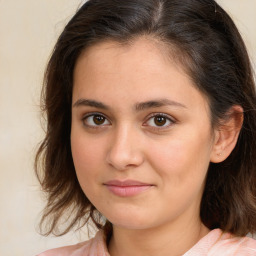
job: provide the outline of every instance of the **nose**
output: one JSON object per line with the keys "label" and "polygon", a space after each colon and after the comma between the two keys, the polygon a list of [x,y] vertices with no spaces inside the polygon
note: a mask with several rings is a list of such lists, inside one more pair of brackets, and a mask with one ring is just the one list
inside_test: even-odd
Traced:
{"label": "nose", "polygon": [[124,170],[140,166],[144,162],[144,158],[140,143],[139,144],[140,139],[140,135],[133,129],[126,126],[122,126],[124,127],[120,127],[113,132],[113,136],[111,136],[111,140],[109,149],[107,153],[107,163],[113,167],[117,170]]}

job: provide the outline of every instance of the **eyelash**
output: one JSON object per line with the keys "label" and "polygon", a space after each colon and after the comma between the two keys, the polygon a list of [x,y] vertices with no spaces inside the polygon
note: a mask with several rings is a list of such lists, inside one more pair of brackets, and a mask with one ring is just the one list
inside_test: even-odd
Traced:
{"label": "eyelash", "polygon": [[[148,126],[153,130],[158,130],[156,131],[168,129],[171,126],[177,122],[174,119],[168,115],[164,113],[151,113],[147,118],[146,122],[143,123],[143,126]],[[107,120],[108,122],[108,124],[106,125],[111,124],[111,123],[105,115],[99,112],[93,112],[95,113],[90,113],[82,117],[82,119],[83,125],[87,127],[88,128],[95,129],[99,129],[105,126],[104,123],[102,125],[96,125],[98,124],[92,125],[86,124],[86,120],[88,120],[88,118],[93,117],[99,116],[104,118],[104,122]],[[156,118],[157,117],[164,118],[165,122],[164,125],[162,126],[157,126],[150,125],[152,126],[145,124],[148,123],[152,118]],[[169,123],[168,125],[165,125],[166,122],[170,122]]]}
{"label": "eyelash", "polygon": [[144,123],[148,123],[152,118],[161,117],[161,118],[165,118],[165,121],[170,123],[167,125],[164,124],[163,126],[151,126],[150,125],[151,129],[158,131],[167,129],[171,126],[176,123],[176,120],[170,116],[164,113],[153,113],[147,117],[147,121],[143,123],[143,126],[147,126],[149,125],[144,125]]}
{"label": "eyelash", "polygon": [[97,112],[92,112],[94,113],[90,113],[82,117],[82,119],[83,125],[87,127],[88,128],[94,129],[98,129],[102,127],[103,126],[105,125],[96,125],[98,124],[92,125],[86,124],[86,120],[91,117],[95,117],[97,116],[102,117],[110,123],[110,122],[106,116],[101,113]]}

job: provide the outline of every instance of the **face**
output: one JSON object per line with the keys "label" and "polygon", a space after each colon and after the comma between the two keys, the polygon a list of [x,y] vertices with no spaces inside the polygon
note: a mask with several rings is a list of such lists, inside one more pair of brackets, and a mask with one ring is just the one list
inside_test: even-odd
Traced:
{"label": "face", "polygon": [[199,217],[200,202],[204,186],[205,179],[213,148],[213,133],[211,128],[209,108],[206,98],[196,88],[181,67],[165,58],[162,51],[153,43],[142,38],[137,40],[128,46],[120,45],[114,42],[104,42],[87,49],[78,59],[74,72],[74,79],[72,115],[71,143],[73,159],[79,182],[85,194],[92,203],[112,224],[123,228],[136,229],[147,229],[174,222],[180,219],[189,219],[193,216]]}

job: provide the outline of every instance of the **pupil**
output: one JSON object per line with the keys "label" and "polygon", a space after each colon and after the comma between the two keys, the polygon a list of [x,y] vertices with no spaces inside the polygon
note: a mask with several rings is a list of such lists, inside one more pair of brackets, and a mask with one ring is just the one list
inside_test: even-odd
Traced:
{"label": "pupil", "polygon": [[156,125],[159,126],[161,126],[165,124],[166,122],[166,118],[161,116],[159,116],[155,117],[155,121],[154,119]]}
{"label": "pupil", "polygon": [[103,116],[101,116],[97,115],[93,117],[93,120],[95,124],[100,125],[104,123],[105,119]]}

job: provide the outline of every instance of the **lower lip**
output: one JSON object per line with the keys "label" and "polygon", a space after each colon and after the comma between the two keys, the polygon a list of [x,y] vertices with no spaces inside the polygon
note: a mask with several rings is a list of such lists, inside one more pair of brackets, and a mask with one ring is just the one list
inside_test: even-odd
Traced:
{"label": "lower lip", "polygon": [[106,185],[109,191],[118,196],[123,197],[128,197],[137,195],[147,190],[153,186],[149,185],[145,185],[127,186],[122,186]]}

